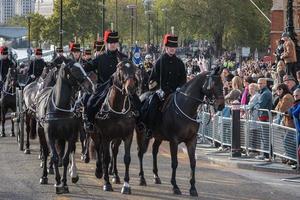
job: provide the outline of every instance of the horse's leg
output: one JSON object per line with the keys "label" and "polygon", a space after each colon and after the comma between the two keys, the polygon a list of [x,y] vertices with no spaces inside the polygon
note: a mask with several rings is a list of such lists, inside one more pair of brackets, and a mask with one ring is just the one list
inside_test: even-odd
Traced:
{"label": "horse's leg", "polygon": [[11,136],[14,137],[15,137],[14,128],[14,121],[12,117],[11,118]]}
{"label": "horse's leg", "polygon": [[125,152],[124,156],[125,170],[124,184],[121,191],[122,194],[131,194],[131,189],[129,183],[130,178],[129,177],[129,168],[131,160],[131,157],[130,152],[133,136],[133,134],[131,134],[125,139],[124,144]]}
{"label": "horse's leg", "polygon": [[54,137],[49,135],[49,144],[51,151],[51,159],[54,165],[55,175],[56,184],[55,185],[56,190],[56,194],[60,194],[64,193],[64,186],[61,181],[61,177],[59,171],[58,164],[59,160],[59,156],[56,150],[55,141],[55,139],[51,137]]}
{"label": "horse's leg", "polygon": [[177,155],[178,147],[178,143],[174,141],[170,141],[170,146],[171,158],[172,174],[171,183],[173,186],[173,193],[179,195],[181,194],[181,192],[179,188],[176,183],[176,171],[178,164]]}
{"label": "horse's leg", "polygon": [[1,110],[1,114],[2,128],[1,136],[4,137],[6,137],[5,130],[5,118],[6,110],[3,105],[2,103],[1,107],[2,109]]}
{"label": "horse's leg", "polygon": [[81,153],[81,159],[83,162],[84,158],[85,146],[85,141],[86,137],[85,130],[84,132],[83,128],[80,129],[80,135],[79,133],[82,150]]}
{"label": "horse's leg", "polygon": [[96,157],[96,163],[95,176],[99,179],[101,179],[103,175],[103,169],[102,167],[103,157],[102,146],[101,148],[102,144],[95,143]]}
{"label": "horse's leg", "polygon": [[65,146],[66,142],[63,140],[58,140],[58,145],[60,149],[59,155],[58,159],[59,157],[58,163],[58,167],[62,167],[63,165],[63,161],[62,161],[65,154]]}
{"label": "horse's leg", "polygon": [[48,180],[47,175],[48,175],[47,170],[47,160],[49,153],[49,152],[45,136],[44,132],[42,128],[38,128],[38,133],[40,141],[40,143],[43,153],[43,174],[41,178],[40,179],[40,184],[48,184]]}
{"label": "horse's leg", "polygon": [[195,135],[194,139],[193,139],[187,143],[186,143],[188,154],[190,161],[191,172],[190,177],[190,185],[191,183],[190,194],[192,196],[198,196],[197,190],[195,186],[195,170],[196,164],[195,153],[197,138]]}
{"label": "horse's leg", "polygon": [[112,167],[113,175],[112,182],[116,184],[120,184],[120,178],[118,174],[117,163],[117,156],[119,151],[119,147],[122,141],[121,139],[115,139],[112,143],[111,147],[112,149],[112,155],[113,155],[111,167]]}
{"label": "horse's leg", "polygon": [[85,139],[83,144],[82,144],[84,149],[83,150],[83,159],[85,163],[89,163],[90,161],[89,149],[90,147],[90,135],[88,131],[87,133],[84,129],[82,130],[85,134]]}
{"label": "horse's leg", "polygon": [[159,146],[161,145],[162,141],[160,140],[155,139],[155,140],[152,147],[153,163],[153,167],[154,179],[154,183],[157,184],[161,184],[161,181],[158,175],[157,159],[158,149],[159,151]]}
{"label": "horse's leg", "polygon": [[72,149],[70,153],[71,162],[70,165],[71,163],[70,170],[70,174],[72,182],[73,183],[77,183],[79,179],[78,172],[77,174],[77,169],[75,157],[76,147],[76,140],[74,140],[72,147]]}
{"label": "horse's leg", "polygon": [[109,180],[109,176],[108,169],[111,157],[110,159],[110,152],[109,148],[110,146],[110,142],[107,140],[106,140],[102,142],[103,148],[103,157],[104,163],[103,161],[104,167],[103,165],[104,173],[104,183],[103,190],[106,191],[113,191],[112,186]]}
{"label": "horse's leg", "polygon": [[[27,135],[26,136],[26,142],[25,149],[24,153],[26,154],[30,154],[30,137],[31,129],[36,128],[32,126],[33,124],[33,122],[31,118],[26,114],[25,118],[26,130]],[[41,150],[42,152],[42,149]]]}
{"label": "horse's leg", "polygon": [[62,180],[62,187],[63,185],[62,192],[63,193],[69,193],[69,190],[67,184],[67,177],[68,167],[70,160],[70,153],[72,150],[73,146],[73,142],[69,140],[68,143],[67,150],[66,150],[62,159],[63,167],[63,176],[61,182]]}
{"label": "horse's leg", "polygon": [[143,133],[136,133],[137,142],[138,146],[138,154],[140,170],[139,174],[140,180],[139,185],[141,186],[145,186],[147,185],[146,181],[144,177],[143,162],[143,156],[144,154],[147,150],[149,143],[149,139],[147,139],[147,143],[144,146],[146,138]]}

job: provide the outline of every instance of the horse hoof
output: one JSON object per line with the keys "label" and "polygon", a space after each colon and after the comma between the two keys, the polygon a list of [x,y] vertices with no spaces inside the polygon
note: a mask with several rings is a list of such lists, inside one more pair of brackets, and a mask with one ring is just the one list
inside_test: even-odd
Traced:
{"label": "horse hoof", "polygon": [[42,155],[40,155],[42,154],[38,155],[38,159],[41,160],[42,160]]}
{"label": "horse hoof", "polygon": [[55,187],[56,189],[56,194],[63,194],[65,191],[65,187],[61,186],[59,187]]}
{"label": "horse hoof", "polygon": [[190,189],[190,196],[198,197],[198,194],[196,189],[194,188],[195,189]]}
{"label": "horse hoof", "polygon": [[31,154],[31,153],[30,149],[25,149],[24,154]]}
{"label": "horse hoof", "polygon": [[181,195],[182,194],[179,188],[173,188],[173,194],[177,195]]}
{"label": "horse hoof", "polygon": [[161,184],[161,181],[159,177],[155,177],[154,179],[154,183],[157,184]]}
{"label": "horse hoof", "polygon": [[1,137],[6,137],[5,133],[3,133],[2,132]]}
{"label": "horse hoof", "polygon": [[43,162],[40,163],[40,168],[43,168]]}
{"label": "horse hoof", "polygon": [[40,180],[40,184],[44,185],[47,184],[48,184],[48,178],[46,177],[41,177]]}
{"label": "horse hoof", "polygon": [[69,191],[68,186],[63,186],[63,192],[64,194],[69,193]]}
{"label": "horse hoof", "polygon": [[103,172],[101,170],[99,173],[97,169],[96,168],[95,174],[96,178],[101,179],[103,176]]}
{"label": "horse hoof", "polygon": [[120,177],[118,176],[114,176],[112,179],[112,183],[116,184],[120,184],[121,182],[120,181]]}
{"label": "horse hoof", "polygon": [[49,174],[53,175],[54,173],[54,169],[52,168],[48,168],[48,174]]}
{"label": "horse hoof", "polygon": [[113,191],[112,186],[111,184],[105,184],[103,187],[103,191]]}
{"label": "horse hoof", "polygon": [[79,178],[79,176],[75,176],[77,177],[72,177],[72,183],[74,183],[74,184],[78,182]]}
{"label": "horse hoof", "polygon": [[142,186],[147,186],[147,184],[145,178],[140,178],[140,180],[139,185]]}
{"label": "horse hoof", "polygon": [[121,192],[123,194],[131,194],[131,189],[132,188],[128,187],[123,186]]}
{"label": "horse hoof", "polygon": [[85,163],[89,163],[90,161],[90,157],[88,156],[84,156],[84,161]]}
{"label": "horse hoof", "polygon": [[15,134],[13,133],[9,136],[14,137],[15,137]]}

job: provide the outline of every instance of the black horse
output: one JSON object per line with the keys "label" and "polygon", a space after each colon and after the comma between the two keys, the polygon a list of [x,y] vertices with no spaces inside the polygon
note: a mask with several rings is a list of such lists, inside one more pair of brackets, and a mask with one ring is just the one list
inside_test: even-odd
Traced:
{"label": "black horse", "polygon": [[[17,72],[16,68],[9,68],[8,73],[1,92],[1,113],[2,129],[1,136],[4,137],[6,136],[5,132],[5,128],[6,114],[10,108],[14,113],[16,110],[16,96],[17,76]],[[12,126],[11,129],[11,136],[15,136],[14,131],[14,122],[12,117],[11,119]]]}
{"label": "black horse", "polygon": [[101,179],[102,175],[102,162],[103,160],[104,182],[103,191],[113,191],[109,178],[108,168],[110,161],[110,142],[116,139],[120,139],[124,141],[125,151],[124,159],[125,169],[124,185],[121,192],[124,194],[131,194],[131,189],[129,183],[129,167],[131,159],[130,154],[130,150],[133,137],[133,132],[136,125],[134,108],[133,107],[130,96],[135,94],[138,84],[138,80],[136,73],[137,68],[132,62],[126,61],[122,61],[117,65],[117,69],[113,76],[113,83],[109,90],[105,100],[100,111],[96,117],[96,125],[97,133],[92,134],[91,136],[95,142],[97,155],[96,172],[96,176]]}
{"label": "black horse", "polygon": [[[184,85],[169,97],[164,104],[162,112],[162,121],[153,131],[153,135],[155,139],[152,150],[153,158],[153,170],[155,181],[158,185],[161,181],[158,175],[157,162],[157,155],[159,147],[163,140],[169,141],[170,147],[172,166],[172,174],[171,183],[173,186],[173,190],[174,194],[182,194],[176,182],[176,171],[178,163],[177,158],[178,145],[183,141],[186,145],[191,166],[190,182],[191,186],[190,191],[190,196],[198,196],[198,195],[195,185],[195,169],[196,165],[195,154],[197,135],[199,124],[196,119],[198,106],[205,103],[207,103],[214,105],[215,109],[222,110],[224,106],[223,86],[220,75],[219,68],[217,68],[210,73],[206,72],[202,73]],[[138,147],[139,145],[138,154],[140,162],[140,185],[146,185],[143,168],[143,155],[146,151],[149,143],[149,139],[145,139],[144,133],[137,133]]]}
{"label": "black horse", "polygon": [[[51,153],[51,159],[54,165],[56,183],[55,185],[57,194],[65,193],[69,192],[67,184],[67,168],[69,164],[70,153],[73,152],[70,159],[74,160],[74,154],[75,146],[80,128],[80,119],[76,114],[77,105],[80,101],[81,94],[77,92],[82,89],[90,93],[94,90],[94,86],[90,79],[87,76],[82,67],[79,63],[69,63],[69,64],[60,68],[56,83],[53,88],[46,88],[39,93],[36,99],[36,110],[37,128],[43,152],[43,174],[40,181],[41,184],[48,184],[47,171],[47,158],[49,154],[49,146]],[[63,140],[69,143],[63,158],[63,178],[61,178],[58,167],[58,155],[55,144],[59,140]],[[73,178],[72,174],[76,174],[76,166],[71,166],[71,177]],[[77,93],[77,99],[75,99]]]}

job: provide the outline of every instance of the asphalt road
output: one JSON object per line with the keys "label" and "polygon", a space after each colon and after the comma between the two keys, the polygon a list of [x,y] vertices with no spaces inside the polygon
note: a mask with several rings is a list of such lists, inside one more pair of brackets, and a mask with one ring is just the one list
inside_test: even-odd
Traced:
{"label": "asphalt road", "polygon": [[[281,200],[286,199],[291,200],[300,198],[300,184],[294,183],[284,182],[280,179],[296,175],[277,174],[227,168],[210,164],[204,159],[197,161],[196,182],[199,198],[191,198],[189,195],[189,175],[190,171],[188,157],[182,152],[179,153],[179,165],[177,173],[177,182],[183,194],[178,196],[172,194],[172,187],[170,183],[171,171],[171,166],[167,143],[163,144],[160,149],[160,153],[158,157],[158,163],[159,173],[162,181],[162,185],[154,185],[152,177],[152,157],[150,151],[145,155],[145,176],[148,186],[144,187],[138,185],[138,163],[135,140],[133,143],[132,150],[132,162],[130,168],[132,195],[122,195],[120,192],[123,184],[113,186],[114,192],[102,192],[103,181],[95,178],[94,174],[95,162],[93,159],[88,165],[79,160],[79,154],[77,154],[77,164],[79,171],[80,180],[76,185],[71,183],[70,179],[68,179],[70,194],[56,195],[54,187],[54,175],[49,175],[49,185],[40,185],[39,181],[42,171],[39,166],[40,162],[38,159],[38,140],[33,141],[32,150],[32,154],[26,155],[17,149],[16,138],[7,137],[5,138],[0,138],[0,200],[8,199],[17,200],[30,200],[37,199],[42,200],[59,199],[63,200],[74,199],[130,199],[134,200],[149,199],[163,199],[167,200],[182,199],[202,199],[209,200],[213,199],[222,200],[226,199],[235,200],[264,200],[268,199]],[[122,181],[124,173],[123,156],[123,147],[121,147],[118,159],[119,173]]]}

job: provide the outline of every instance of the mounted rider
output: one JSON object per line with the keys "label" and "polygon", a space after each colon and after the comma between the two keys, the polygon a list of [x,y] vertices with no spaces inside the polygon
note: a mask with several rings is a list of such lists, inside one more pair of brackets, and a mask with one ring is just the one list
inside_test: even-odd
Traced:
{"label": "mounted rider", "polygon": [[69,45],[70,51],[71,53],[69,55],[67,59],[67,63],[68,62],[72,61],[80,63],[82,62],[81,59],[81,48],[79,43],[70,43],[70,47]]}
{"label": "mounted rider", "polygon": [[90,98],[87,104],[87,117],[88,121],[86,125],[88,130],[93,130],[93,124],[96,113],[100,110],[100,107],[107,93],[108,89],[111,85],[111,77],[117,69],[117,64],[122,60],[127,59],[127,56],[122,53],[118,51],[119,39],[118,32],[107,30],[104,35],[104,41],[106,45],[106,51],[102,54],[97,56],[93,61],[93,65],[85,67],[86,72],[92,71],[96,72],[98,77],[97,86],[96,92]]}
{"label": "mounted rider", "polygon": [[105,52],[105,46],[104,41],[100,40],[96,40],[98,41],[95,41],[94,45],[94,49],[95,53],[94,56],[97,57],[101,55]]}
{"label": "mounted rider", "polygon": [[57,46],[56,51],[57,56],[51,61],[58,70],[60,68],[62,64],[67,62],[67,58],[64,56],[64,52],[62,47],[58,47]]}
{"label": "mounted rider", "polygon": [[148,133],[148,137],[150,137],[157,124],[161,121],[161,107],[170,94],[176,91],[176,89],[186,83],[186,72],[184,64],[181,59],[176,56],[176,49],[178,46],[178,37],[172,34],[165,34],[163,42],[165,49],[165,51],[156,62],[149,79],[149,90],[156,91],[152,97],[150,97],[149,104],[144,104],[143,109],[142,107],[143,112],[142,117],[144,122],[149,130]]}
{"label": "mounted rider", "polygon": [[148,53],[145,57],[144,66],[145,71],[150,75],[151,75],[151,72],[153,67],[153,63],[152,56],[149,54]]}
{"label": "mounted rider", "polygon": [[11,68],[16,67],[14,63],[9,59],[8,54],[8,48],[6,46],[2,46],[1,48],[0,46],[0,56],[1,54],[0,63],[0,90],[2,90],[3,84],[6,78],[9,68]]}
{"label": "mounted rider", "polygon": [[31,60],[28,72],[28,76],[30,77],[30,81],[28,82],[31,82],[39,78],[42,74],[45,67],[47,67],[46,63],[42,57],[43,53],[41,48],[36,48],[35,51],[35,58],[32,60]]}

